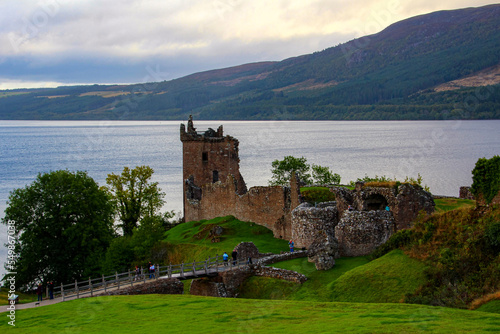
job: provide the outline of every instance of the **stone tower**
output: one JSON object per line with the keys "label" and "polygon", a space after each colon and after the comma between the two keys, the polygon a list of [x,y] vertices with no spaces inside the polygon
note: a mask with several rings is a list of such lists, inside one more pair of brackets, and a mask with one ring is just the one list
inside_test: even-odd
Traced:
{"label": "stone tower", "polygon": [[232,175],[235,183],[236,192],[241,195],[247,192],[246,185],[243,178],[240,173],[239,168],[238,140],[230,136],[224,136],[222,124],[216,131],[210,128],[208,130],[200,132],[194,128],[192,117],[190,115],[187,126],[187,130],[183,123],[180,127],[180,139],[183,145],[183,169],[184,191],[184,212],[186,208],[185,200],[189,199],[195,199],[199,200],[201,197],[201,187],[206,184],[219,181],[226,182],[227,176]]}

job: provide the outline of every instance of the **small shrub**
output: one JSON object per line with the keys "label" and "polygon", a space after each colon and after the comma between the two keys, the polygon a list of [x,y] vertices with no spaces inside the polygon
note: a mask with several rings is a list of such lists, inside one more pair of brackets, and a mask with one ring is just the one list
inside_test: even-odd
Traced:
{"label": "small shrub", "polygon": [[309,188],[304,188],[301,191],[302,197],[303,195],[304,200],[311,204],[324,202],[335,201],[335,194],[331,192],[329,188],[313,187]]}
{"label": "small shrub", "polygon": [[414,230],[401,230],[390,236],[389,240],[380,246],[370,255],[371,259],[375,259],[380,257],[386,254],[395,249],[398,249],[407,245],[411,243],[414,237]]}

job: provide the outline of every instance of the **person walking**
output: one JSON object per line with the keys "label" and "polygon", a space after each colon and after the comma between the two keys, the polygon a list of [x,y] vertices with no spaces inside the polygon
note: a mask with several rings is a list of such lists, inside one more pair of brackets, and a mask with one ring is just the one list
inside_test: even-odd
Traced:
{"label": "person walking", "polygon": [[237,253],[238,255],[236,248],[234,248],[231,255],[232,257],[233,262],[233,266],[236,265],[237,261]]}
{"label": "person walking", "polygon": [[225,252],[224,251],[223,258],[224,266],[227,266],[228,264],[229,255]]}
{"label": "person walking", "polygon": [[38,298],[38,302],[41,302],[42,301],[43,291],[42,283],[39,283],[37,288],[36,291]]}
{"label": "person walking", "polygon": [[290,239],[289,244],[290,252],[294,252],[294,243],[292,239]]}
{"label": "person walking", "polygon": [[54,285],[52,281],[51,281],[48,283],[48,287],[49,297],[51,300],[54,299],[53,294]]}

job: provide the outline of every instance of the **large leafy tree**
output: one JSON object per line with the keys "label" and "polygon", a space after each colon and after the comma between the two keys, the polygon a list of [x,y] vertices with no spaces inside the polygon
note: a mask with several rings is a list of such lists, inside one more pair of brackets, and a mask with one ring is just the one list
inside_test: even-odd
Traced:
{"label": "large leafy tree", "polygon": [[99,264],[104,253],[114,235],[113,224],[113,206],[106,191],[100,189],[97,183],[84,172],[73,172],[61,170],[38,175],[35,181],[24,188],[15,189],[11,193],[2,223],[15,227],[15,249],[13,253],[17,256],[17,260],[6,265],[6,269],[16,272],[16,283],[21,287],[30,288],[39,281],[70,282],[75,279],[92,275],[100,271]]}
{"label": "large leafy tree", "polygon": [[[290,181],[292,174],[295,173],[301,181],[307,184],[315,183],[320,184],[339,184],[341,179],[340,175],[335,173],[335,174],[330,171],[329,167],[325,167],[313,164],[312,167],[307,163],[307,159],[304,157],[298,158],[291,156],[285,156],[283,160],[276,160],[272,162],[272,177],[270,181],[270,185],[287,185]],[[311,175],[310,170],[312,170],[312,178]]]}
{"label": "large leafy tree", "polygon": [[152,168],[148,166],[138,166],[133,169],[125,166],[121,175],[109,174],[106,180],[110,194],[113,198],[120,219],[124,236],[131,236],[141,219],[145,217],[151,217],[157,214],[165,202],[163,199],[165,195],[158,186],[158,182],[151,182],[150,180],[154,172]]}

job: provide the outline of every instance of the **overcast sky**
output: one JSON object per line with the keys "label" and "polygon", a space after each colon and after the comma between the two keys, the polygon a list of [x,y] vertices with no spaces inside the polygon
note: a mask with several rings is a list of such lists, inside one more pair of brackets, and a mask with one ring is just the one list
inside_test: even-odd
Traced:
{"label": "overcast sky", "polygon": [[128,83],[168,80],[203,70],[227,67],[252,62],[278,60],[322,50],[361,36],[378,32],[393,23],[410,17],[435,11],[480,6],[496,2],[486,0],[280,0],[46,0],[0,0],[0,89],[55,86],[63,84]]}

